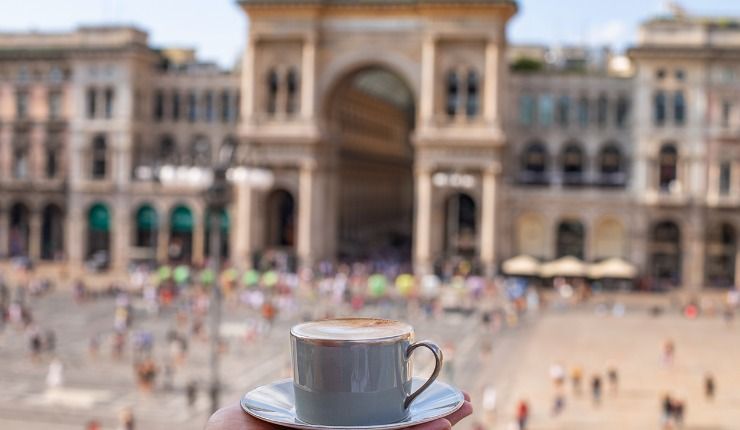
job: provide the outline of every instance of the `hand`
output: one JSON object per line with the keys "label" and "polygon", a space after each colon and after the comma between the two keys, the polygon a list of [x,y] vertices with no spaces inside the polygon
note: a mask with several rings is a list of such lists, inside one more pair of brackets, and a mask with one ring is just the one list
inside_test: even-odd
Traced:
{"label": "hand", "polygon": [[[239,404],[223,408],[215,412],[208,420],[205,430],[282,430],[285,428],[256,419],[242,410]],[[469,395],[464,392],[465,402],[461,408],[445,417],[426,423],[407,428],[413,430],[449,430],[453,426],[466,417],[472,414],[473,410]]]}

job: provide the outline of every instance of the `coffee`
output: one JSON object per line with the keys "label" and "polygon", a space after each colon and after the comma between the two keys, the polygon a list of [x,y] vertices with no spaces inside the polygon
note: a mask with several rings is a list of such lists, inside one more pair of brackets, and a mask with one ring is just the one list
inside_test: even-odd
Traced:
{"label": "coffee", "polygon": [[291,330],[293,334],[304,339],[327,340],[343,340],[347,341],[360,340],[374,340],[398,337],[413,333],[413,328],[409,325],[405,323],[397,321],[380,319],[360,318],[343,318],[338,319],[309,322],[297,325]]}
{"label": "coffee", "polygon": [[[291,328],[291,342],[296,412],[299,419],[310,424],[338,426],[367,426],[398,422],[406,417],[410,403],[435,380],[442,366],[442,352],[434,343],[423,341],[414,343],[414,331],[410,325],[398,321],[364,318],[347,318],[303,323]],[[427,347],[434,354],[436,363],[432,377],[415,392],[411,394],[412,368],[411,353],[418,347]]]}

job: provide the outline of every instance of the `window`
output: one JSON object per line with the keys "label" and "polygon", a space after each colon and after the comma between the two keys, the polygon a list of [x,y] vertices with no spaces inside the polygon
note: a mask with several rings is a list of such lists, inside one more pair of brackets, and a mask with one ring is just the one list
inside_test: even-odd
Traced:
{"label": "window", "polygon": [[172,96],[172,108],[171,112],[173,121],[179,121],[180,117],[181,103],[180,93],[178,91],[174,91],[174,92]]}
{"label": "window", "polygon": [[653,107],[653,118],[655,126],[660,126],[664,125],[666,117],[666,99],[664,91],[658,91],[654,94]]}
{"label": "window", "polygon": [[225,90],[221,94],[221,116],[222,122],[226,123],[231,121],[232,115],[231,103],[231,99],[229,91]]}
{"label": "window", "polygon": [[732,105],[730,101],[725,100],[722,102],[721,123],[721,127],[728,128],[730,125],[730,121],[732,109]]}
{"label": "window", "polygon": [[629,113],[629,103],[628,99],[624,96],[620,96],[617,101],[616,110],[616,125],[620,128],[624,128],[627,124]]}
{"label": "window", "polygon": [[214,99],[212,91],[207,91],[204,96],[204,102],[205,106],[204,111],[204,120],[207,122],[211,122],[215,119],[214,103]]}
{"label": "window", "polygon": [[662,80],[665,78],[666,74],[666,73],[665,69],[658,69],[655,75],[657,80]]}
{"label": "window", "polygon": [[205,137],[201,136],[197,136],[193,141],[191,148],[191,158],[194,165],[198,165],[205,166],[209,165],[211,160],[211,146],[209,142]]}
{"label": "window", "polygon": [[567,185],[577,185],[583,183],[584,163],[584,154],[579,144],[573,143],[565,146],[562,155],[562,161],[563,183]]}
{"label": "window", "polygon": [[28,179],[28,153],[27,144],[25,145],[22,144],[15,147],[13,154],[13,177],[16,179]]}
{"label": "window", "polygon": [[28,91],[24,90],[18,90],[16,93],[16,117],[19,119],[24,119],[28,118],[29,112],[29,95]]}
{"label": "window", "polygon": [[104,108],[105,118],[109,119],[113,117],[114,101],[114,90],[111,88],[106,88],[104,95]]}
{"label": "window", "polygon": [[570,98],[567,96],[561,96],[558,101],[557,105],[556,114],[556,119],[559,125],[564,128],[568,127],[570,118]]}
{"label": "window", "polygon": [[17,75],[17,81],[22,84],[26,84],[30,81],[31,75],[29,70],[27,66],[24,65],[19,68]]}
{"label": "window", "polygon": [[539,116],[538,120],[540,125],[547,127],[553,124],[554,116],[554,105],[552,96],[547,94],[539,96],[539,101],[538,112]]}
{"label": "window", "polygon": [[278,86],[278,76],[276,71],[273,69],[269,71],[267,78],[267,105],[266,107],[267,113],[272,115],[276,113],[277,108]]}
{"label": "window", "polygon": [[719,193],[724,196],[729,195],[731,187],[731,162],[727,161],[723,161],[720,165],[719,174]]}
{"label": "window", "polygon": [[95,118],[97,109],[97,91],[93,88],[88,88],[86,94],[86,105],[87,119],[91,119]]}
{"label": "window", "polygon": [[608,100],[606,94],[600,94],[597,100],[597,124],[602,128],[607,125],[608,111]]}
{"label": "window", "polygon": [[51,179],[57,176],[58,168],[58,152],[57,148],[53,146],[46,147],[45,173],[46,179]]}
{"label": "window", "polygon": [[679,81],[684,81],[686,76],[684,71],[680,69],[677,69],[675,72],[675,79]]}
{"label": "window", "polygon": [[446,79],[446,112],[449,117],[453,117],[457,114],[457,110],[459,102],[459,84],[457,74],[453,71],[448,71]]}
{"label": "window", "polygon": [[176,158],[176,146],[174,140],[169,136],[166,135],[161,138],[159,142],[158,153],[158,161],[163,164],[174,163]]}
{"label": "window", "polygon": [[527,184],[540,185],[548,183],[547,172],[547,166],[548,160],[547,151],[543,143],[535,142],[528,145],[522,155],[521,162],[520,182]]}
{"label": "window", "polygon": [[618,147],[614,145],[607,145],[602,150],[599,158],[600,168],[600,172],[605,175],[618,173],[622,171],[622,160],[621,153]]}
{"label": "window", "polygon": [[528,126],[534,124],[535,108],[535,101],[532,95],[525,94],[520,96],[520,104],[519,121],[521,125]]}
{"label": "window", "polygon": [[671,144],[663,145],[663,146],[660,150],[658,163],[659,167],[659,191],[668,192],[672,191],[677,179],[677,170],[678,154],[675,146]]}
{"label": "window", "polygon": [[578,106],[577,111],[578,109],[578,122],[581,127],[587,127],[589,123],[589,102],[587,97],[584,96],[579,99]]}
{"label": "window", "polygon": [[62,70],[59,66],[52,66],[50,70],[48,75],[49,81],[53,84],[59,84],[63,81],[64,77],[64,74]]}
{"label": "window", "polygon": [[50,119],[57,119],[61,118],[62,104],[62,95],[61,91],[57,90],[53,90],[48,93],[48,115]]}
{"label": "window", "polygon": [[191,92],[188,96],[188,121],[192,123],[196,121],[198,116],[197,101],[197,97],[195,93]]}
{"label": "window", "polygon": [[466,113],[468,117],[474,117],[478,115],[479,109],[479,81],[478,74],[473,70],[469,70],[467,77],[467,86],[466,109]]}
{"label": "window", "polygon": [[153,112],[155,121],[159,122],[163,120],[164,114],[164,94],[162,90],[157,90],[154,95],[154,101]]}
{"label": "window", "polygon": [[94,137],[92,148],[92,151],[91,175],[93,179],[102,179],[106,177],[107,171],[107,147],[106,138],[101,135]]}
{"label": "window", "polygon": [[287,99],[286,102],[286,113],[291,114],[295,114],[298,110],[298,77],[297,73],[295,69],[291,68],[288,72],[286,78]]}
{"label": "window", "polygon": [[681,125],[685,124],[686,118],[686,114],[685,101],[683,91],[679,90],[674,93],[674,118],[677,125]]}

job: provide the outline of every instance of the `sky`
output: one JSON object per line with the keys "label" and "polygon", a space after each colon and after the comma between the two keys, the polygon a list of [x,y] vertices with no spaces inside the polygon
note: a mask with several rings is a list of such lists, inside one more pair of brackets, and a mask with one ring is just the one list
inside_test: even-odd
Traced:
{"label": "sky", "polygon": [[[197,48],[201,59],[216,62],[225,67],[232,67],[244,47],[247,19],[233,0],[0,0],[0,32],[13,31],[67,31],[81,24],[133,24],[148,31],[153,46],[175,46]],[[512,43],[569,44],[610,45],[621,50],[634,40],[639,22],[666,11],[666,0],[519,0],[520,9],[509,25],[509,38]],[[740,16],[740,0],[681,0],[680,4],[693,13],[704,15]]]}

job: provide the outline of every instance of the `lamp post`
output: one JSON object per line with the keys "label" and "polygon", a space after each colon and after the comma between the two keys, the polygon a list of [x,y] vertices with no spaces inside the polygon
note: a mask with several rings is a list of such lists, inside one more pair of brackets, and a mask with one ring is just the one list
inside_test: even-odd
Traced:
{"label": "lamp post", "polygon": [[222,296],[219,281],[219,277],[221,262],[221,215],[230,201],[230,186],[226,178],[226,166],[219,164],[213,169],[213,181],[205,193],[205,198],[207,205],[207,213],[210,213],[210,219],[206,220],[210,225],[210,246],[211,268],[214,274],[213,284],[211,288],[210,323],[209,386],[210,404],[211,414],[219,408],[220,386],[219,369],[220,329],[222,315]]}

